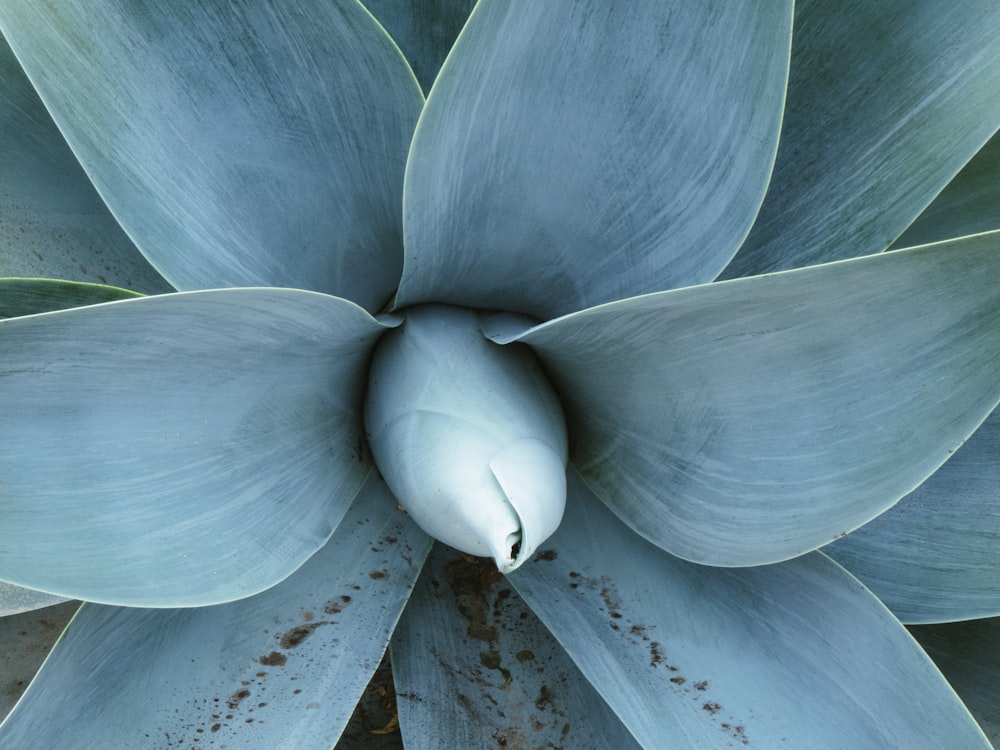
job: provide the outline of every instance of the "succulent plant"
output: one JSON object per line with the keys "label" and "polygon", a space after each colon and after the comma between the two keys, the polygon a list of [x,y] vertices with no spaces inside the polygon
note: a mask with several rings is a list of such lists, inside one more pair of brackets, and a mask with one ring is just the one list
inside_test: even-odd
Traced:
{"label": "succulent plant", "polygon": [[[259,3],[7,0],[1,7],[4,165],[0,183],[0,580],[5,613],[68,599],[85,600],[0,732],[0,747],[332,748],[389,647],[396,718],[405,748],[985,747],[990,742],[904,622],[936,657],[966,660],[953,681],[985,723],[996,717],[996,658],[988,653],[1000,610],[998,474],[1000,323],[1000,5],[982,0],[951,6],[920,0],[907,8],[838,2],[597,2],[267,0]],[[969,620],[959,633],[927,624]]]}

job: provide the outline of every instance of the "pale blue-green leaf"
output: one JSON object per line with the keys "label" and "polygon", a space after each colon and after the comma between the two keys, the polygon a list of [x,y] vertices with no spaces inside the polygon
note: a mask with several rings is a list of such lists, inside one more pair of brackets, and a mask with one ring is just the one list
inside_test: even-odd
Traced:
{"label": "pale blue-green leaf", "polygon": [[47,4],[18,0],[0,6],[0,25],[66,138],[123,227],[150,260],[178,289],[256,285],[300,287],[337,294],[372,310],[380,308],[395,290],[401,269],[401,190],[406,152],[423,99],[419,87],[394,43],[356,0],[311,0],[293,5],[274,1],[238,5],[112,0]]}
{"label": "pale blue-green leaf", "polygon": [[217,606],[171,610],[125,608],[85,604],[0,731],[0,746],[14,748],[138,748],[247,747],[327,750],[334,745],[379,661],[432,541],[399,511],[383,484],[375,479],[361,492],[332,539],[288,579],[254,597]]}
{"label": "pale blue-green leaf", "polygon": [[778,561],[821,546],[873,518],[923,481],[976,429],[1000,398],[1000,232],[957,241],[770,275],[681,289],[592,308],[536,327],[518,338],[535,349],[559,391],[576,444],[570,457],[599,496],[642,535],[683,558],[712,564],[745,565]]}
{"label": "pale blue-green leaf", "polygon": [[722,276],[731,278],[885,251],[1000,126],[1000,4],[990,0],[950,3],[926,0],[907,3],[905,12],[892,3],[828,0],[797,1],[787,106],[774,174],[766,198],[747,241]]}
{"label": "pale blue-green leaf", "polygon": [[500,575],[492,561],[465,557],[439,544],[433,550],[392,641],[391,650],[399,720],[407,750],[429,750],[441,748],[554,748],[636,750],[640,747],[554,639]]}
{"label": "pale blue-green leaf", "polygon": [[429,91],[444,60],[477,0],[410,0],[403,2],[396,0],[362,0],[363,3],[387,31],[404,53],[425,94]]}
{"label": "pale blue-green leaf", "polygon": [[350,302],[314,292],[261,288],[193,292],[147,297],[0,321],[0,478],[0,579],[57,594],[104,603],[159,607],[209,604],[254,594],[286,577],[328,539],[369,470],[360,420],[365,365],[382,326]]}
{"label": "pale blue-green leaf", "polygon": [[85,174],[20,67],[5,39],[0,35],[0,153],[4,154],[0,177],[0,276],[34,276],[66,278],[132,288],[149,293],[169,292],[173,289],[149,264],[117,224]]}
{"label": "pale blue-green leaf", "polygon": [[1000,615],[1000,425],[1000,411],[995,411],[961,448],[930,478],[885,513],[824,550],[866,584],[903,622],[915,623],[942,622]]}
{"label": "pale blue-green leaf", "polygon": [[989,748],[985,737],[929,659],[885,607],[849,574],[820,552],[771,566],[741,569],[714,568],[686,563],[643,541],[621,523],[573,476],[565,521],[547,550],[508,578],[642,745],[648,748],[782,747],[818,750]]}
{"label": "pale blue-green leaf", "polygon": [[441,71],[417,128],[408,163],[404,193],[405,264],[397,305],[434,301],[528,313],[544,318],[634,294],[712,280],[744,239],[763,197],[775,153],[786,82],[791,26],[791,2],[776,0],[750,4],[634,2],[520,3],[480,0]]}
{"label": "pale blue-green leaf", "polygon": [[26,588],[0,581],[0,616],[7,616],[45,607],[65,601],[66,598],[31,589]]}
{"label": "pale blue-green leaf", "polygon": [[1000,746],[1000,649],[996,648],[1000,640],[1000,617],[959,623],[916,626],[910,628],[911,633],[935,662],[982,726],[987,735],[995,745]]}
{"label": "pale blue-green leaf", "polygon": [[1000,132],[990,140],[893,244],[894,249],[940,241],[972,234],[1000,229]]}
{"label": "pale blue-green leaf", "polygon": [[0,278],[0,318],[14,317],[137,297],[138,293],[122,288],[97,284],[41,278]]}

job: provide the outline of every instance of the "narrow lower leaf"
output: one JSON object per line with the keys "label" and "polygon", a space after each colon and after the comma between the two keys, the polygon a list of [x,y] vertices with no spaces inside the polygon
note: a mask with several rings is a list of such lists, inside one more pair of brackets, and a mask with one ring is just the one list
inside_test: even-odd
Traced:
{"label": "narrow lower leaf", "polygon": [[176,748],[242,746],[294,750],[328,750],[337,740],[367,682],[377,666],[431,543],[396,507],[383,484],[373,479],[359,496],[331,540],[287,580],[254,597],[217,606],[171,610],[126,608],[85,604],[11,715],[0,727],[0,745],[7,747]]}
{"label": "narrow lower leaf", "polygon": [[995,411],[935,474],[888,511],[824,550],[866,584],[905,623],[924,623],[971,619],[1000,615],[1000,461],[1000,412]]}
{"label": "narrow lower leaf", "polygon": [[909,630],[935,662],[977,719],[994,745],[1000,745],[1000,651],[996,648],[1000,639],[1000,618],[994,618],[955,623],[915,626]]}
{"label": "narrow lower leaf", "polygon": [[0,278],[0,319],[40,313],[142,296],[129,290],[111,286],[43,278]]}
{"label": "narrow lower leaf", "polygon": [[45,607],[65,601],[66,598],[49,594],[31,589],[24,588],[0,581],[0,617],[21,613]]}
{"label": "narrow lower leaf", "polygon": [[644,747],[694,748],[738,747],[882,750],[887,747],[934,750],[946,747],[988,750],[989,745],[973,719],[930,660],[886,608],[841,567],[819,552],[777,565],[740,569],[713,568],[684,562],[643,541],[610,514],[577,477],[572,477],[566,519],[547,550],[508,578]]}
{"label": "narrow lower leaf", "polygon": [[893,244],[894,249],[942,241],[963,236],[1000,229],[1000,132],[982,148]]}
{"label": "narrow lower leaf", "polygon": [[434,549],[392,641],[391,650],[400,726],[407,750],[430,750],[440,748],[536,748],[572,747],[581,750],[636,750],[640,747],[603,700],[490,561],[462,556],[438,544]]}

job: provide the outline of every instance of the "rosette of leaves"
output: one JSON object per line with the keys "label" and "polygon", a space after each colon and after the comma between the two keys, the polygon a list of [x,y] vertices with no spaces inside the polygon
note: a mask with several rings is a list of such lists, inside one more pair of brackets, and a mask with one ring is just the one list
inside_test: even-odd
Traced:
{"label": "rosette of leaves", "polygon": [[[1000,602],[995,404],[1000,396],[1000,233],[996,132],[1000,119],[1000,5],[917,2],[906,9],[841,2],[478,2],[359,3],[354,0],[243,3],[6,2],[1,9],[3,90],[0,336],[0,579],[7,613],[65,597],[86,600],[0,731],[3,747],[332,747],[389,645],[398,721],[405,747],[990,747],[965,705],[902,624],[979,620],[956,641],[947,630],[918,631],[934,655],[955,654],[955,683],[984,723],[996,719],[995,681],[983,677]],[[427,302],[505,314],[481,318],[493,346],[527,345],[546,372],[566,414],[570,462],[565,516],[557,531],[511,575],[437,544],[411,521],[375,472],[361,420],[368,361],[382,333]]]}

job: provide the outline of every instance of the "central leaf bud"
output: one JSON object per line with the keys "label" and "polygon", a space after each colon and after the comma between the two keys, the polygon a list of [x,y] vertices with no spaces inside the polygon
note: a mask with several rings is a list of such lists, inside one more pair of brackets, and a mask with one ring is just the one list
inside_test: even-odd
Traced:
{"label": "central leaf bud", "polygon": [[515,570],[558,527],[565,506],[567,446],[565,421],[557,397],[532,353],[522,344],[497,345],[483,337],[478,312],[437,304],[406,309],[404,325],[383,335],[373,354],[365,406],[366,432],[375,461],[388,486],[418,525],[433,537],[461,551],[478,556],[494,558],[501,573]]}

